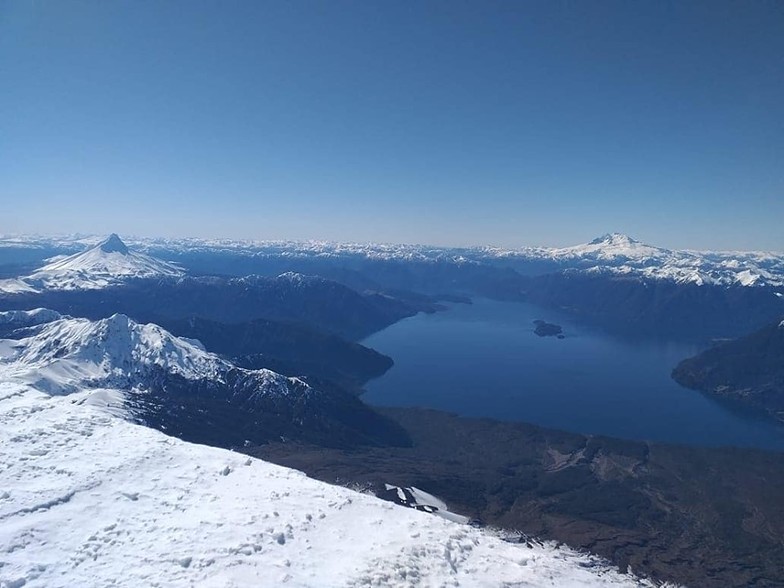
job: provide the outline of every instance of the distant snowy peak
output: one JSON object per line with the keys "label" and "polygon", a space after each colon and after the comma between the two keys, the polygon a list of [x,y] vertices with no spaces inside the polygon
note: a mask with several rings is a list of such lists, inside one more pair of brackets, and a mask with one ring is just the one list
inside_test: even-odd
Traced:
{"label": "distant snowy peak", "polygon": [[660,260],[671,256],[672,252],[666,249],[648,245],[621,233],[609,233],[595,239],[586,244],[563,248],[550,249],[550,257],[565,259],[569,258],[584,259],[611,260],[619,258],[636,260],[645,259],[655,259]]}
{"label": "distant snowy peak", "polygon": [[120,313],[96,322],[81,318],[61,318],[39,325],[29,337],[8,343],[13,352],[5,356],[5,367],[14,379],[26,382],[47,393],[56,394],[68,393],[79,388],[146,388],[163,377],[174,376],[183,380],[206,382],[217,385],[226,385],[228,376],[240,374],[248,385],[256,386],[263,393],[287,394],[289,387],[293,385],[300,389],[307,388],[301,381],[266,370],[243,370],[207,351],[198,343],[176,337],[155,324],[140,324]]}
{"label": "distant snowy peak", "polygon": [[112,234],[104,241],[82,252],[62,258],[57,258],[23,280],[32,286],[52,290],[97,289],[118,284],[129,279],[182,276],[183,271],[174,265],[142,253],[131,251],[116,234]]}
{"label": "distant snowy peak", "polygon": [[[47,246],[68,250],[91,243],[95,247],[82,253],[54,260],[42,270],[60,272],[62,265],[77,266],[75,273],[43,275],[44,283],[33,284],[28,278],[0,281],[0,292],[19,294],[41,288],[56,289],[101,288],[138,275],[181,275],[178,268],[149,256],[151,254],[177,257],[193,253],[226,255],[265,259],[269,258],[334,260],[338,263],[384,262],[474,264],[505,265],[529,273],[532,265],[540,272],[544,266],[551,271],[571,270],[620,275],[688,284],[755,287],[784,286],[784,253],[749,251],[695,251],[668,249],[647,244],[621,233],[608,233],[583,244],[567,247],[523,247],[514,249],[488,246],[455,248],[420,245],[365,243],[340,243],[316,241],[256,241],[188,239],[134,239],[130,251],[116,235],[96,245],[96,238],[80,236],[69,239],[48,239],[37,237],[0,238],[0,245],[19,247]],[[138,267],[107,280],[108,272],[82,272],[73,260],[96,249],[103,255],[123,256],[122,251],[128,250],[124,257],[138,256],[162,265],[143,271]],[[280,279],[294,279],[293,275],[283,274]]]}
{"label": "distant snowy peak", "polygon": [[529,248],[495,255],[496,259],[504,258],[521,262],[545,260],[557,264],[560,268],[596,274],[619,275],[646,279],[671,281],[682,284],[736,286],[784,286],[784,254],[753,252],[704,252],[667,249],[646,244],[621,233],[608,233],[585,244],[562,248]]}
{"label": "distant snowy peak", "polygon": [[640,242],[622,233],[607,233],[589,242],[589,245],[597,245],[617,247],[630,247],[641,244]]}
{"label": "distant snowy peak", "polygon": [[105,253],[119,253],[123,255],[128,255],[129,251],[126,245],[122,241],[116,233],[112,233],[107,239],[97,246]]}

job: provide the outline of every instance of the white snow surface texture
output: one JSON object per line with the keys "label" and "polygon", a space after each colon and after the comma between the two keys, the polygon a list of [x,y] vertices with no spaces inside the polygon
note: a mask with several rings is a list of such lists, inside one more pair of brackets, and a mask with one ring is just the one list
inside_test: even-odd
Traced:
{"label": "white snow surface texture", "polygon": [[301,473],[226,450],[187,443],[122,419],[97,405],[83,402],[84,392],[52,396],[23,384],[5,381],[0,370],[0,555],[0,585],[4,588],[130,586],[270,587],[275,586],[505,586],[612,587],[653,586],[647,582],[612,570],[593,557],[549,544],[532,548],[506,542],[485,531],[392,504],[348,489],[312,480]]}

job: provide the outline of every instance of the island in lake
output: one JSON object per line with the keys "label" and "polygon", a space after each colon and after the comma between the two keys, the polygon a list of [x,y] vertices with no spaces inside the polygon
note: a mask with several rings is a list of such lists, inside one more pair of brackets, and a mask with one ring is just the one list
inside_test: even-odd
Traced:
{"label": "island in lake", "polygon": [[562,326],[555,324],[539,319],[532,321],[536,326],[534,330],[535,334],[541,337],[550,336],[555,336],[560,339],[564,338]]}

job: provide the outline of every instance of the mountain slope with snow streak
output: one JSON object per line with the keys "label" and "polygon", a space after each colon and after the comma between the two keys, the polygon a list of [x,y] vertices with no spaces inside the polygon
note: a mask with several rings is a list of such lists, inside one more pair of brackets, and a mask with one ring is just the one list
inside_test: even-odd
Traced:
{"label": "mountain slope with snow streak", "polygon": [[5,449],[0,473],[0,586],[51,587],[108,585],[225,586],[508,586],[615,587],[652,586],[646,582],[611,570],[595,558],[548,544],[532,547],[506,543],[482,531],[308,478],[298,472],[224,450],[187,443],[117,418],[103,410],[76,402],[81,393],[52,397],[23,385],[0,382],[0,445]]}
{"label": "mountain slope with snow streak", "polygon": [[[215,355],[205,351],[195,343],[175,337],[157,325],[137,323],[121,313],[95,322],[82,318],[61,317],[56,313],[50,315],[54,320],[41,324],[27,337],[12,343],[14,353],[4,358],[9,373],[15,378],[33,383],[38,387],[52,393],[66,393],[76,388],[93,387],[110,387],[127,388],[145,385],[145,381],[153,371],[158,370],[190,380],[208,379],[223,380],[227,372],[237,368]],[[1,317],[10,313],[0,313]]]}

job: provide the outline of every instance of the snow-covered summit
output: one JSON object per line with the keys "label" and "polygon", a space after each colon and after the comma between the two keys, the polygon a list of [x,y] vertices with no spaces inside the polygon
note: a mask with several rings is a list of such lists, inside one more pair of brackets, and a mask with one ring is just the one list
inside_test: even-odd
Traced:
{"label": "snow-covered summit", "polygon": [[183,271],[174,265],[145,254],[131,251],[115,233],[102,242],[82,252],[61,258],[54,259],[23,280],[33,287],[51,290],[95,289],[115,285],[129,279],[164,277],[174,277],[182,275]]}
{"label": "snow-covered summit", "polygon": [[581,245],[559,248],[526,248],[515,250],[488,250],[486,259],[507,260],[513,263],[550,262],[557,268],[597,274],[620,275],[655,280],[662,280],[685,284],[733,286],[784,286],[784,254],[765,252],[736,252],[696,251],[668,249],[647,244],[621,233],[608,233]]}
{"label": "snow-covered summit", "polygon": [[128,255],[129,251],[126,245],[122,241],[116,233],[112,233],[107,239],[98,245],[98,246],[103,252],[108,253],[118,252],[124,255]]}
{"label": "snow-covered summit", "polygon": [[640,260],[659,260],[663,261],[672,256],[672,252],[666,249],[648,245],[621,233],[608,233],[591,241],[586,244],[550,250],[550,255],[555,258],[568,259],[594,259],[598,261],[611,261],[619,259],[642,261]]}
{"label": "snow-covered summit", "polygon": [[620,247],[632,247],[641,243],[637,240],[625,234],[616,232],[607,233],[590,241],[588,245],[596,245]]}
{"label": "snow-covered summit", "polygon": [[153,379],[166,375],[193,381],[204,381],[225,385],[228,374],[239,373],[267,393],[285,394],[292,383],[301,388],[308,388],[301,381],[266,370],[243,370],[214,354],[208,352],[197,342],[176,337],[157,325],[137,323],[123,314],[116,314],[108,318],[96,321],[80,318],[62,317],[40,325],[28,336],[18,340],[6,341],[3,362],[10,379],[29,383],[39,389],[52,394],[61,394],[84,388],[119,388],[148,387]]}

